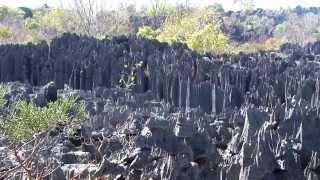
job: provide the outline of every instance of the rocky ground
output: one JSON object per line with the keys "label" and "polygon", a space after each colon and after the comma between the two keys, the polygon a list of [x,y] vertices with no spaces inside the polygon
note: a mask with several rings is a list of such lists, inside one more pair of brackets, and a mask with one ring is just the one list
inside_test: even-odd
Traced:
{"label": "rocky ground", "polygon": [[[50,97],[72,95],[78,96],[85,101],[90,117],[73,136],[61,133],[58,128],[52,130],[46,153],[41,155],[44,159],[51,158],[60,166],[52,175],[52,179],[68,179],[74,176],[80,176],[85,179],[105,176],[109,179],[123,179],[130,180],[141,179],[240,180],[320,180],[320,134],[319,103],[320,87],[319,79],[320,43],[311,44],[305,47],[300,47],[287,44],[278,52],[263,52],[252,54],[226,55],[199,55],[180,45],[171,47],[157,42],[132,38],[121,38],[101,41],[73,35],[65,35],[59,39],[54,40],[49,49],[46,44],[20,46],[16,45],[0,46],[1,80],[5,82],[14,81],[22,82],[8,83],[10,90],[8,100],[12,102],[19,98],[28,99],[40,105],[45,104]],[[8,150],[8,144],[2,136],[0,142],[0,170],[13,166],[13,157]],[[129,90],[118,87],[121,75],[130,73],[134,66],[142,61],[142,66],[134,69],[135,86]],[[53,86],[48,96],[43,89]],[[55,82],[45,86],[50,81]]]}

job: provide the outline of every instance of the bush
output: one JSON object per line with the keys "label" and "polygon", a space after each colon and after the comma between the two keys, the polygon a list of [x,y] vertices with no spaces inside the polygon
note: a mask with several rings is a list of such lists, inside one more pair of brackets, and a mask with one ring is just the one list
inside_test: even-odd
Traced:
{"label": "bush", "polygon": [[150,39],[156,39],[159,33],[151,28],[150,26],[143,26],[141,27],[140,27],[136,35],[137,35],[137,37],[145,38]]}
{"label": "bush", "polygon": [[38,23],[35,19],[31,18],[27,18],[24,22],[24,27],[28,30],[34,30],[39,28],[40,26],[39,21]]}
{"label": "bush", "polygon": [[159,41],[163,42],[167,42],[170,44],[176,43],[177,42],[186,43],[186,38],[195,30],[193,30],[195,27],[194,22],[194,18],[182,17],[171,17],[169,18],[168,18],[161,29],[161,32],[157,38]]}
{"label": "bush", "polygon": [[57,125],[57,123],[73,123],[77,124],[82,121],[86,119],[86,112],[83,103],[76,103],[76,98],[72,97],[68,97],[64,98],[61,98],[54,102],[49,103],[47,107],[38,107],[33,103],[25,101],[20,101],[13,104],[11,112],[3,118],[3,126],[5,130],[6,134],[11,139],[15,141],[27,141],[31,139],[34,134],[49,130]]}
{"label": "bush", "polygon": [[228,51],[229,38],[225,36],[225,35],[218,31],[216,27],[215,28],[212,24],[208,24],[210,25],[207,25],[202,29],[190,35],[187,39],[187,45],[192,49],[202,53],[212,52],[217,53],[223,53],[227,51]]}
{"label": "bush", "polygon": [[0,27],[0,40],[6,40],[12,37],[13,37],[14,33],[12,29],[9,27]]}

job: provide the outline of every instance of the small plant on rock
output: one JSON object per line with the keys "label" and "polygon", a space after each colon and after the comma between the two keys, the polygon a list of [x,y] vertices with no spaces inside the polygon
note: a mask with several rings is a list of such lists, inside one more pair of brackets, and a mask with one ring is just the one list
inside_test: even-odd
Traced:
{"label": "small plant on rock", "polygon": [[[136,73],[137,69],[141,68],[143,65],[143,61],[139,61],[138,63],[134,64],[135,65],[131,67],[128,73],[127,72],[123,72],[119,81],[120,85],[120,87],[130,90],[132,90],[136,84]],[[130,68],[129,67],[129,65],[125,64],[124,67],[126,69]]]}

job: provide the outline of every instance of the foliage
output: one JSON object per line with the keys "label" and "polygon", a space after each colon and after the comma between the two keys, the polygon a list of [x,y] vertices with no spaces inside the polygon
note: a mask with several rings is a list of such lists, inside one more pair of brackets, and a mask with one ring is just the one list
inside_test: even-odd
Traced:
{"label": "foliage", "polygon": [[7,135],[12,139],[16,141],[26,141],[31,139],[34,134],[41,132],[46,131],[54,127],[59,123],[78,123],[86,119],[86,113],[83,103],[76,103],[76,98],[72,97],[67,97],[65,98],[61,98],[54,102],[49,103],[47,107],[37,107],[34,103],[25,101],[19,101],[13,104],[11,112],[3,118],[4,126]]}
{"label": "foliage", "polygon": [[39,43],[43,40],[37,35],[37,33],[30,32],[30,33],[26,35],[25,39],[25,43],[29,43],[30,42],[35,43]]}
{"label": "foliage", "polygon": [[50,26],[55,28],[59,31],[61,32],[65,31],[63,29],[64,26],[63,17],[65,15],[65,11],[59,8],[55,8],[50,10],[49,11],[49,12],[44,15],[40,20],[41,26]]}
{"label": "foliage", "polygon": [[202,53],[205,52],[221,53],[226,51],[229,43],[228,37],[221,32],[219,24],[220,24],[218,12],[216,12],[216,8],[205,8],[203,9],[194,11],[194,12],[180,16],[175,16],[168,18],[168,19],[160,31],[160,33],[157,37],[157,39],[163,42],[167,42],[170,44],[178,42],[183,43],[187,43],[188,47]]}
{"label": "foliage", "polygon": [[27,41],[36,42],[38,42],[42,40],[46,40],[48,41],[59,35],[64,33],[65,32],[74,32],[76,28],[77,30],[76,16],[69,10],[60,8],[56,8],[50,9],[41,8],[39,9],[35,9],[33,12],[33,17],[31,18],[26,18],[24,21],[24,26],[27,31],[28,31],[28,35],[25,37]]}
{"label": "foliage", "polygon": [[234,48],[234,53],[239,53],[240,51],[243,52],[247,53],[251,53],[259,51],[266,51],[279,50],[281,45],[287,42],[286,39],[282,38],[270,38],[263,42],[250,42],[242,44],[239,46]]}
{"label": "foliage", "polygon": [[0,40],[5,40],[11,38],[14,34],[13,30],[9,27],[3,26],[5,27],[0,27]]}
{"label": "foliage", "polygon": [[285,32],[285,31],[288,27],[289,26],[285,23],[281,23],[283,24],[279,24],[275,26],[274,30],[274,34],[280,34],[284,32]]}
{"label": "foliage", "polygon": [[8,7],[6,6],[0,6],[0,21],[4,19],[5,17],[9,17],[10,15],[10,17],[21,18],[24,16],[16,10]]}
{"label": "foliage", "polygon": [[174,13],[175,9],[174,7],[169,5],[166,0],[151,0],[151,6],[146,8],[146,10],[145,11],[148,16],[153,17],[162,16],[166,16]]}
{"label": "foliage", "polygon": [[128,7],[119,9],[118,11],[113,10],[111,11],[101,11],[97,13],[96,17],[96,21],[95,28],[94,26],[96,36],[103,37],[107,37],[125,35],[129,35],[129,34],[132,30],[130,17],[134,16],[136,12],[135,8],[130,6]]}
{"label": "foliage", "polygon": [[28,18],[24,21],[24,25],[27,30],[35,30],[39,28],[40,26],[39,22],[35,21],[37,20],[32,18]]}
{"label": "foliage", "polygon": [[[4,6],[0,6],[0,33],[1,43],[16,43],[37,42],[44,40],[48,42],[55,37],[67,32],[89,35],[101,39],[122,35],[130,35],[135,34],[138,36],[151,39],[156,39],[170,44],[178,42],[185,43],[190,47],[201,52],[206,52],[209,47],[200,49],[195,47],[195,43],[199,46],[200,42],[196,42],[196,37],[204,31],[209,31],[208,27],[212,25],[219,35],[223,35],[229,39],[228,43],[233,44],[237,44],[243,47],[250,46],[255,46],[255,49],[260,49],[252,43],[256,43],[266,46],[277,46],[276,43],[282,43],[284,38],[286,42],[303,45],[320,39],[320,8],[306,8],[298,7],[294,9],[283,9],[279,11],[273,11],[258,9],[253,9],[253,0],[235,0],[234,2],[239,4],[242,11],[225,11],[221,5],[212,3],[212,5],[202,8],[193,8],[188,5],[188,1],[178,2],[175,6],[169,4],[167,0],[152,0],[150,6],[140,10],[137,10],[134,5],[122,6],[118,9],[114,10],[99,9],[95,1],[81,0],[74,0],[79,3],[72,8],[51,8],[47,6],[35,9],[29,9],[26,7],[15,9]],[[267,49],[275,49],[274,48],[264,47]],[[220,52],[221,48],[219,48],[216,52]]]}
{"label": "foliage", "polygon": [[150,39],[156,39],[159,33],[151,28],[150,26],[143,26],[141,27],[140,27],[136,35],[137,35],[137,37],[145,38]]}
{"label": "foliage", "polygon": [[212,52],[217,53],[222,53],[228,51],[228,49],[229,39],[223,33],[219,32],[216,27],[211,24],[210,24],[208,25],[207,25],[202,29],[198,31],[191,34],[187,39],[187,45],[192,49],[202,53]]}
{"label": "foliage", "polygon": [[55,9],[50,9],[46,11],[40,10],[36,11],[34,14],[34,18],[31,20],[25,22],[26,27],[30,30],[33,29],[37,29],[44,38],[52,38],[60,33],[61,33],[65,32],[65,23],[68,22],[63,19],[67,16],[65,11],[63,9],[57,8],[53,8]]}
{"label": "foliage", "polygon": [[264,43],[266,50],[279,50],[281,45],[287,42],[288,41],[284,38],[270,38],[268,39],[267,39]]}
{"label": "foliage", "polygon": [[6,103],[5,96],[6,95],[8,91],[8,87],[6,85],[2,84],[0,84],[0,109],[3,109]]}
{"label": "foliage", "polygon": [[119,81],[120,85],[120,87],[122,87],[129,90],[132,90],[136,84],[136,73],[137,69],[141,68],[143,65],[143,61],[139,61],[139,62],[135,64],[130,69],[129,65],[125,64],[124,67],[128,73],[127,72],[123,72]]}
{"label": "foliage", "polygon": [[184,14],[180,16],[170,16],[166,21],[161,29],[161,33],[159,35],[158,39],[161,41],[169,42],[170,43],[179,42],[186,43],[187,39],[188,36],[197,31],[198,31],[208,24],[213,23],[211,24],[215,24],[217,26],[218,21],[216,18],[216,14],[217,14],[213,9],[209,8],[203,8],[205,9],[196,10],[188,14]]}
{"label": "foliage", "polygon": [[264,44],[263,43],[251,42],[250,43],[246,43],[242,44],[236,48],[235,48],[233,52],[236,53],[242,52],[247,53],[251,53],[259,51],[263,51],[267,49],[266,48]]}
{"label": "foliage", "polygon": [[283,23],[276,26],[274,30],[274,37],[277,38],[284,38],[288,40],[288,42],[295,43],[301,45],[305,45],[310,42],[315,42],[318,38],[317,29],[320,25],[320,16],[313,13],[309,13],[298,15],[294,13],[289,15],[287,21],[283,22]]}

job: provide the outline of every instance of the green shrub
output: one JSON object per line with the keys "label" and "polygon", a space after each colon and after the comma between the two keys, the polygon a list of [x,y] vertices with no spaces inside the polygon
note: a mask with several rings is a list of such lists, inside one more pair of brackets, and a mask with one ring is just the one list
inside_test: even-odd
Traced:
{"label": "green shrub", "polygon": [[11,38],[14,34],[13,30],[9,27],[5,27],[7,26],[3,27],[0,27],[0,40],[5,40]]}
{"label": "green shrub", "polygon": [[6,133],[10,139],[17,141],[27,141],[31,139],[34,134],[41,132],[47,131],[55,127],[58,123],[73,124],[77,124],[85,120],[87,115],[85,110],[84,103],[76,103],[76,98],[72,97],[67,97],[65,98],[61,98],[54,102],[49,103],[47,107],[37,107],[34,103],[25,101],[20,101],[13,104],[12,107],[11,112],[3,118],[3,125]]}
{"label": "green shrub", "polygon": [[187,44],[189,48],[193,49],[201,53],[207,52],[218,53],[222,53],[228,51],[229,43],[229,38],[220,31],[219,16],[220,12],[217,12],[217,8],[208,7],[210,8],[207,8],[196,10],[190,13],[179,16],[173,16],[169,17],[160,30],[157,39],[162,42],[167,42],[170,44],[178,42]]}
{"label": "green shrub", "polygon": [[33,18],[28,18],[24,21],[24,25],[27,30],[33,30],[38,29],[40,25],[39,22],[35,21],[37,20]]}
{"label": "green shrub", "polygon": [[215,27],[211,24],[210,24],[208,25],[207,25],[202,29],[191,34],[187,39],[187,45],[192,49],[202,53],[210,52],[219,53],[223,53],[227,51],[228,50],[229,38],[222,33]]}
{"label": "green shrub", "polygon": [[119,87],[124,88],[130,91],[135,87],[136,83],[136,71],[142,67],[143,65],[143,61],[140,61],[134,64],[134,66],[130,67],[128,66],[130,65],[125,64],[124,67],[127,71],[122,73],[119,82]]}
{"label": "green shrub", "polygon": [[137,37],[145,38],[150,39],[156,39],[158,34],[159,34],[158,32],[154,30],[149,26],[143,26],[141,27],[140,27],[136,35],[137,35]]}

